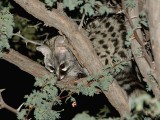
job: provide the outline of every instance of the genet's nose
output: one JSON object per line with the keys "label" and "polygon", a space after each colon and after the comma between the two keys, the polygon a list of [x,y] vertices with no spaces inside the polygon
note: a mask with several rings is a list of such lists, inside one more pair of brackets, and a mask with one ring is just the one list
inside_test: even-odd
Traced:
{"label": "genet's nose", "polygon": [[81,73],[81,72],[77,74],[78,79],[79,78],[83,78],[88,76],[84,73]]}
{"label": "genet's nose", "polygon": [[60,72],[56,72],[57,80],[62,80],[64,78],[64,74],[63,76]]}

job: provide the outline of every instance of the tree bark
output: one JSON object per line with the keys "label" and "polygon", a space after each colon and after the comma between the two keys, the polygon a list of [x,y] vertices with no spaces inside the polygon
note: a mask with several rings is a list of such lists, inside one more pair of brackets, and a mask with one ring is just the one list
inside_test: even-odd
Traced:
{"label": "tree bark", "polygon": [[[74,54],[81,64],[86,67],[90,74],[95,74],[101,72],[103,67],[94,51],[90,41],[89,40],[86,33],[83,29],[79,30],[78,31],[78,26],[61,11],[54,9],[51,11],[47,10],[44,5],[44,4],[40,2],[37,0],[13,0],[22,7],[29,13],[38,19],[42,21],[47,25],[51,27],[54,27],[61,31],[66,35],[70,44],[75,51],[73,51]],[[104,93],[111,103],[117,110],[120,114],[122,116],[123,116],[129,112],[129,109],[128,102],[125,95],[124,96],[123,91],[119,86],[115,80],[110,86],[108,92],[104,92]]]}
{"label": "tree bark", "polygon": [[27,57],[12,49],[10,49],[9,53],[4,53],[2,59],[3,59],[15,65],[21,69],[21,70],[26,72],[34,76],[35,77],[39,77],[41,78],[45,76],[45,75],[49,75],[50,73],[47,71],[46,70],[44,67],[37,63],[38,62],[33,61]]}
{"label": "tree bark", "polygon": [[[160,90],[157,84],[154,80],[150,80],[149,76],[150,72],[151,74],[154,72],[151,72],[156,70],[153,70],[153,64],[150,58],[149,59],[150,62],[147,61],[145,55],[148,55],[144,50],[145,48],[144,49],[144,44],[143,37],[141,29],[136,29],[133,34],[134,34],[134,38],[131,42],[131,49],[135,60],[137,64],[140,71],[144,78],[144,80],[148,85],[152,85],[152,90],[154,94],[157,98],[160,96]],[[139,18],[139,13],[140,15],[141,9],[142,11],[145,5],[145,1],[143,0],[133,0],[134,4],[135,2],[135,7],[133,8],[127,8],[129,9],[125,10],[125,14],[128,14],[127,18],[128,17],[126,25],[127,27],[127,31],[129,31],[133,29],[135,29],[136,25],[135,27],[133,23],[136,23]],[[141,48],[142,50],[142,54],[144,54],[140,57],[139,58],[136,54],[137,49],[138,49]],[[123,6],[123,10],[124,9],[126,8]],[[123,1],[123,5],[124,3],[124,0],[121,1]],[[148,64],[150,63],[151,65]],[[145,52],[145,54],[143,53]]]}
{"label": "tree bark", "polygon": [[147,0],[146,3],[146,8],[148,15],[148,20],[150,31],[150,37],[153,53],[155,64],[155,69],[154,71],[155,77],[157,81],[159,86],[160,86],[160,35],[159,37],[160,33],[160,21],[159,23],[160,17],[160,1],[158,0]]}

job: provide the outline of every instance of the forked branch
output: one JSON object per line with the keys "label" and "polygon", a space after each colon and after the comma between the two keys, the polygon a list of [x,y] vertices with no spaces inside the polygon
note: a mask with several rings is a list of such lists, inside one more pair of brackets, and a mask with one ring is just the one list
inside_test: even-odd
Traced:
{"label": "forked branch", "polygon": [[18,111],[5,103],[3,99],[1,93],[6,89],[0,89],[0,109],[6,109],[16,114],[17,114]]}

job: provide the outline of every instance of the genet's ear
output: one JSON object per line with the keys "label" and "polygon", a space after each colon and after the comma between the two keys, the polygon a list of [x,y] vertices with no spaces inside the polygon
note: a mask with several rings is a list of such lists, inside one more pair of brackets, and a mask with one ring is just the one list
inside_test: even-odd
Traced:
{"label": "genet's ear", "polygon": [[54,63],[52,59],[52,54],[51,50],[48,46],[44,45],[40,46],[36,48],[37,50],[37,51],[41,52],[44,56],[44,60],[45,68],[49,70],[50,72],[54,72]]}
{"label": "genet's ear", "polygon": [[44,45],[36,47],[36,50],[42,53],[45,57],[52,54],[51,50],[48,46]]}

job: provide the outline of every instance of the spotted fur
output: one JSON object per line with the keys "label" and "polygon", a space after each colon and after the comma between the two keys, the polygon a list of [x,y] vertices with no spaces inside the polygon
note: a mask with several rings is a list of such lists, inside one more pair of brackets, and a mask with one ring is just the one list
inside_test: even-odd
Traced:
{"label": "spotted fur", "polygon": [[[125,70],[120,72],[119,74],[113,74],[114,77],[122,88],[126,91],[129,96],[139,96],[139,95],[142,92],[137,92],[137,90],[141,91],[142,90],[143,92],[143,88],[140,82],[134,74],[132,68],[132,63],[130,59],[131,59],[131,53],[130,48],[127,48],[125,44],[126,36],[126,30],[124,21],[122,15],[112,15],[101,18],[99,18],[95,19],[88,24],[86,28],[89,34],[90,35],[88,35],[91,41],[96,52],[99,57],[101,62],[105,65],[111,64],[112,65],[114,64],[113,59],[114,56],[122,61],[128,61],[128,63],[126,67],[125,65]],[[134,95],[137,94],[138,94],[138,95]]]}

